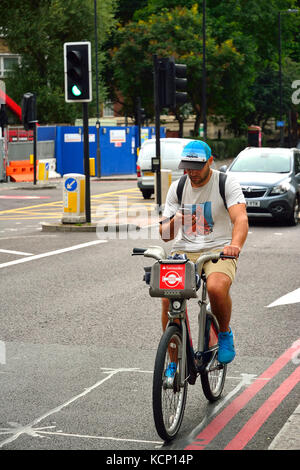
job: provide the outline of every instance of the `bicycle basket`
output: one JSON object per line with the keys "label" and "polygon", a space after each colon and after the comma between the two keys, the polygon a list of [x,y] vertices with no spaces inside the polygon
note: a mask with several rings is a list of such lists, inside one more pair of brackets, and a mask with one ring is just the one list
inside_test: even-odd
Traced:
{"label": "bicycle basket", "polygon": [[150,291],[149,289],[150,296],[155,297],[190,298],[197,297],[196,287],[195,264],[188,260],[166,260],[164,261],[158,261],[152,266],[151,270]]}

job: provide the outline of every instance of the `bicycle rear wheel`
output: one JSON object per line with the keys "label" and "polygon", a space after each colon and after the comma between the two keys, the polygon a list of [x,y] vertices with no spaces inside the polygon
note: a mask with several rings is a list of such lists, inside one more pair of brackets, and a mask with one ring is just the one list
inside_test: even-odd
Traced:
{"label": "bicycle rear wheel", "polygon": [[[153,412],[156,429],[159,435],[163,440],[168,441],[174,439],[180,427],[183,418],[186,401],[187,389],[187,380],[182,386],[180,383],[180,378],[182,367],[186,372],[186,364],[182,364],[182,336],[181,329],[176,325],[172,325],[167,328],[162,337],[158,347],[154,368],[153,385]],[[174,378],[172,379],[165,376],[165,372],[168,366],[172,362],[176,362],[177,368]]]}
{"label": "bicycle rear wheel", "polygon": [[208,355],[208,359],[205,370],[201,374],[201,382],[204,395],[209,401],[213,402],[219,399],[223,391],[227,369],[227,365],[219,362],[217,358],[218,348],[218,339],[219,327],[214,317],[207,312],[206,337],[206,350],[210,351]]}

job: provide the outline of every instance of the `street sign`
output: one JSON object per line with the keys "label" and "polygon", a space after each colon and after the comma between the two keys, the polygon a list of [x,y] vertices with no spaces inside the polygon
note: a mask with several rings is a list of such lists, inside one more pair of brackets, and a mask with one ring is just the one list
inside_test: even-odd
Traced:
{"label": "street sign", "polygon": [[277,121],[276,124],[277,127],[284,127],[285,123],[285,121]]}
{"label": "street sign", "polygon": [[68,191],[75,191],[77,188],[77,183],[76,179],[72,178],[68,178],[67,180],[66,178],[65,185],[65,189]]}

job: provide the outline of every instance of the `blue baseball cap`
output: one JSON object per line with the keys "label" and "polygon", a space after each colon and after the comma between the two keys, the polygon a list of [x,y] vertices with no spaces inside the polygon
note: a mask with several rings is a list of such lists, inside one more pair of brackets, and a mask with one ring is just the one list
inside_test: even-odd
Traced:
{"label": "blue baseball cap", "polygon": [[181,156],[181,160],[178,169],[199,169],[203,168],[211,156],[211,148],[204,142],[199,140],[195,140],[190,142],[183,148]]}

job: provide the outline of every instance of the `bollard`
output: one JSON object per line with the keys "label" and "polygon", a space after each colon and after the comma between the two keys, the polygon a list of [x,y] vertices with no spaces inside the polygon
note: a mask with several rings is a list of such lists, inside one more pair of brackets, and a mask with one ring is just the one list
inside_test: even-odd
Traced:
{"label": "bollard", "polygon": [[[161,169],[161,203],[164,204],[166,199],[167,193],[172,182],[172,171],[168,169]],[[156,181],[156,177],[154,177],[154,194],[155,202],[157,205],[157,194]]]}
{"label": "bollard", "polygon": [[46,162],[39,161],[38,164],[38,172],[37,178],[39,182],[43,182],[48,181],[49,175],[49,163],[44,163]]}
{"label": "bollard", "polygon": [[90,170],[90,176],[95,176],[96,172],[95,174],[95,158],[91,158],[90,156],[89,160]]}
{"label": "bollard", "polygon": [[81,223],[86,221],[85,206],[85,175],[74,173],[64,174],[63,189],[63,214],[61,219],[62,223]]}

